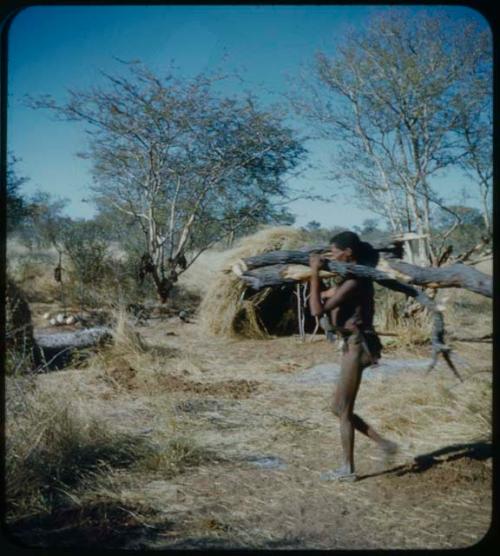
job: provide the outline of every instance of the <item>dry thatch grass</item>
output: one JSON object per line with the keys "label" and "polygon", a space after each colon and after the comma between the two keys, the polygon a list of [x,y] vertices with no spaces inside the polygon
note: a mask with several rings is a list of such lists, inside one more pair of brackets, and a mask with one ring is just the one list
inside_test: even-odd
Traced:
{"label": "dry thatch grass", "polygon": [[112,312],[111,319],[114,325],[111,331],[113,341],[104,348],[95,354],[88,362],[88,367],[106,369],[111,365],[122,364],[133,364],[137,359],[141,360],[146,352],[146,347],[140,335],[130,323],[124,308],[120,308]]}
{"label": "dry thatch grass", "polygon": [[224,261],[227,256],[227,251],[207,250],[199,256],[191,266],[183,273],[179,277],[178,286],[188,292],[192,292],[201,296],[204,296],[214,279],[216,279],[218,274],[218,269],[223,267]]}
{"label": "dry thatch grass", "polygon": [[238,277],[228,270],[239,259],[266,252],[283,249],[294,249],[304,244],[305,237],[302,231],[289,227],[275,227],[264,229],[241,240],[235,248],[229,251],[205,295],[199,308],[200,322],[206,331],[216,335],[231,336],[243,336],[253,338],[266,338],[268,334],[258,316],[256,305],[263,302],[269,290],[264,290],[250,299],[242,299],[247,288]]}
{"label": "dry thatch grass", "polygon": [[66,492],[78,484],[87,473],[95,472],[102,466],[122,467],[131,464],[141,452],[141,439],[126,434],[118,433],[94,417],[90,417],[78,396],[56,396],[54,392],[23,384],[21,388],[12,381],[7,388],[7,398],[8,418],[6,424],[6,477],[7,491],[6,496],[8,521],[14,521],[38,514],[47,514],[67,498]]}

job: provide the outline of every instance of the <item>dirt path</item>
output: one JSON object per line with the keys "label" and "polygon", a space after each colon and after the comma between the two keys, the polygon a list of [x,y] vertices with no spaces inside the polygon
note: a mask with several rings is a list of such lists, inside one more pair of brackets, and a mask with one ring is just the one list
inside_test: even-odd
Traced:
{"label": "dirt path", "polygon": [[340,352],[320,337],[303,343],[297,338],[276,338],[265,341],[219,339],[205,336],[195,323],[186,324],[174,319],[167,323],[158,322],[138,329],[157,361],[153,386],[144,388],[146,369],[118,365],[107,370],[107,384],[87,370],[57,372],[43,377],[45,383],[73,382],[93,400],[92,409],[118,429],[145,435],[159,442],[165,432],[188,440],[212,456],[172,477],[143,474],[132,478],[123,476],[123,496],[129,501],[138,500],[157,514],[138,535],[120,538],[119,545],[131,548],[238,548],[357,549],[458,548],[477,543],[489,529],[491,514],[491,454],[487,401],[491,392],[490,353],[482,346],[459,348],[459,354],[466,366],[461,369],[467,380],[462,384],[442,365],[425,378],[427,347],[419,354],[386,350],[383,366],[366,371],[356,410],[383,433],[397,441],[402,448],[391,460],[385,459],[371,442],[358,434],[356,440],[357,483],[340,484],[320,481],[320,473],[339,464],[340,450],[337,422],[328,409]]}

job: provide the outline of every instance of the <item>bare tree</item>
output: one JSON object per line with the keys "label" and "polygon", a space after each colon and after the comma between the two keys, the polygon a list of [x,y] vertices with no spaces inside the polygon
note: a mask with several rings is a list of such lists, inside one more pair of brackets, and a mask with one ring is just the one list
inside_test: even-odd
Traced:
{"label": "bare tree", "polygon": [[465,173],[477,186],[481,203],[482,215],[487,236],[492,236],[491,207],[491,202],[493,178],[493,125],[491,65],[491,44],[486,44],[483,59],[479,60],[474,72],[470,74],[467,94],[457,98],[455,109],[457,110],[458,118],[456,131],[463,143],[464,154],[459,161],[461,167]]}
{"label": "bare tree", "polygon": [[[435,264],[439,255],[431,224],[431,208],[436,205],[452,213],[442,202],[432,185],[433,178],[463,157],[463,139],[455,132],[462,114],[456,109],[459,99],[465,95],[469,75],[483,59],[490,36],[472,24],[462,25],[449,21],[443,16],[405,14],[400,11],[374,18],[367,29],[353,31],[332,56],[317,52],[313,73],[304,83],[306,95],[293,100],[296,109],[318,128],[322,136],[336,141],[334,177],[354,187],[359,203],[383,217],[394,233],[415,232],[420,236],[420,257]],[[455,218],[449,230],[440,233],[439,241],[448,235],[459,222],[459,216],[454,214]]]}
{"label": "bare tree", "polygon": [[69,101],[59,105],[50,97],[30,99],[31,107],[51,109],[59,118],[85,123],[90,137],[88,150],[81,155],[92,161],[94,199],[98,206],[115,209],[126,218],[131,218],[141,229],[144,237],[143,274],[151,272],[160,298],[164,302],[179,274],[185,271],[203,251],[215,243],[236,233],[250,223],[271,221],[285,215],[278,205],[289,195],[286,179],[297,167],[304,150],[292,131],[283,125],[283,114],[278,111],[260,110],[251,96],[241,99],[223,97],[215,91],[221,77],[201,75],[193,79],[179,79],[170,74],[162,79],[139,63],[127,63],[129,74],[125,76],[105,75],[106,86],[85,91],[70,91]]}

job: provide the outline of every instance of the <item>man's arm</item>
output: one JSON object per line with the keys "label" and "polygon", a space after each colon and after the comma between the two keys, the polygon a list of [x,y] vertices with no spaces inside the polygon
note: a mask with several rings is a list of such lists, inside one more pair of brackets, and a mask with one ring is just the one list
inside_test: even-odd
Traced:
{"label": "man's arm", "polygon": [[309,300],[309,305],[312,316],[320,316],[323,312],[323,307],[321,299],[319,271],[323,263],[323,261],[319,255],[310,255],[309,263],[311,268],[310,285],[311,290]]}
{"label": "man's arm", "polygon": [[310,266],[311,270],[310,285],[311,291],[309,299],[309,305],[312,316],[319,316],[334,309],[351,297],[358,285],[358,281],[354,278],[348,279],[335,289],[331,296],[330,294],[323,305],[321,297],[319,271],[323,263],[322,257],[314,254],[310,256]]}
{"label": "man's arm", "polygon": [[358,282],[355,278],[350,278],[345,281],[337,288],[332,296],[328,298],[322,308],[323,312],[328,312],[334,309],[349,299],[353,294],[356,290],[358,286]]}

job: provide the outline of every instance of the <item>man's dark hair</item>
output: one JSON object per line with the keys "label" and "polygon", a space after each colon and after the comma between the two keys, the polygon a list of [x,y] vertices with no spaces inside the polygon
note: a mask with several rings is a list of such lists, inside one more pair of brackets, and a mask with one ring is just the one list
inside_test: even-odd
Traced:
{"label": "man's dark hair", "polygon": [[356,260],[359,264],[376,267],[379,260],[379,253],[370,243],[362,241],[357,234],[351,231],[344,231],[337,234],[330,239],[330,243],[341,249],[345,249],[349,248],[351,249]]}
{"label": "man's dark hair", "polygon": [[351,231],[344,231],[337,234],[330,239],[330,243],[334,245],[343,250],[349,248],[355,253],[356,253],[359,248],[361,241],[358,235]]}

